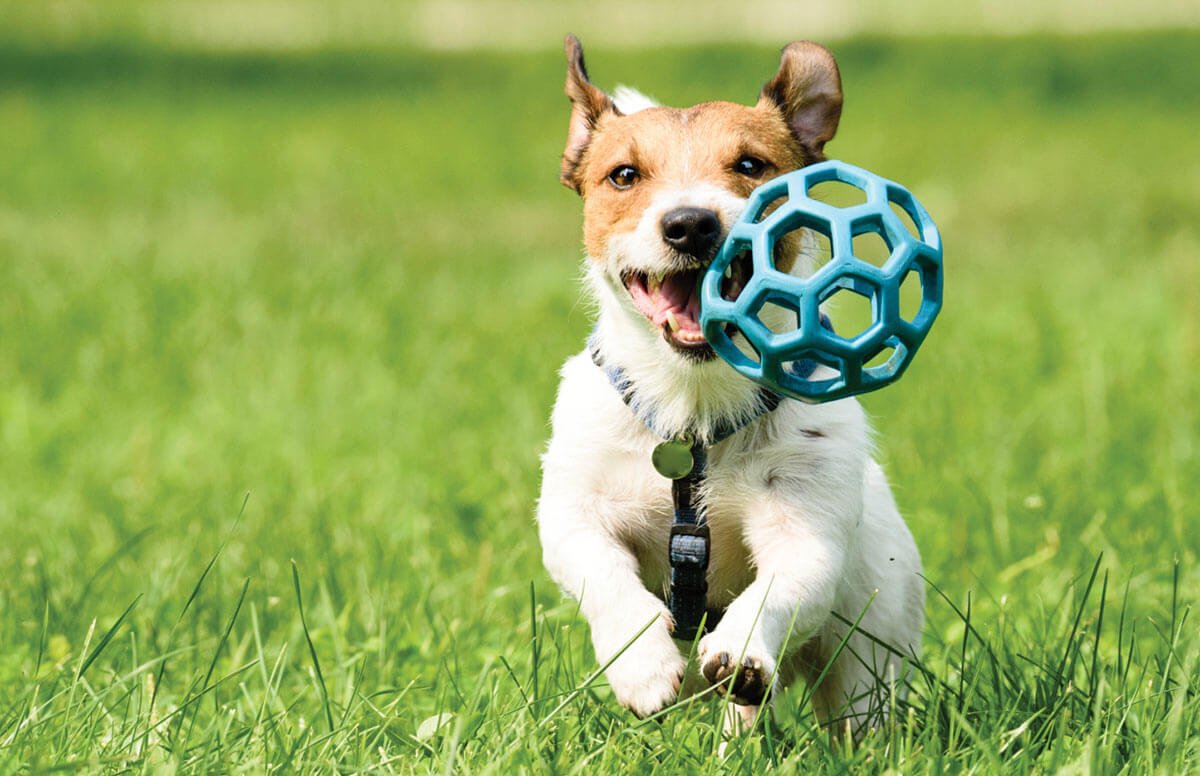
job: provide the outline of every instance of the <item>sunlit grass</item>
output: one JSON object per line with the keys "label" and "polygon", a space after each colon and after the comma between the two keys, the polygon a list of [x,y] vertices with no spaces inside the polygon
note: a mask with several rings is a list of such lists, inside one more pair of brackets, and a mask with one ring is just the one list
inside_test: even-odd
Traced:
{"label": "sunlit grass", "polygon": [[[555,179],[566,118],[558,54],[436,56],[415,52],[209,57],[129,44],[81,53],[0,52],[0,644],[0,761],[6,771],[174,766],[195,770],[715,771],[719,708],[703,699],[646,724],[613,704],[588,647],[586,626],[543,573],[531,515],[558,363],[581,345],[591,323],[579,287],[579,204]],[[831,744],[795,699],[764,734],[731,748],[732,767],[917,772],[1085,769],[1178,772],[1196,768],[1198,645],[1188,611],[1197,585],[1198,431],[1200,161],[1195,157],[1197,38],[1170,36],[1078,40],[863,42],[840,45],[848,107],[831,154],[906,183],[936,217],[947,244],[946,312],[901,384],[864,400],[879,429],[879,450],[923,554],[930,589],[924,663],[908,708],[853,748]],[[750,101],[776,61],[767,47],[588,55],[599,83],[633,82],[672,104],[714,97]]]}

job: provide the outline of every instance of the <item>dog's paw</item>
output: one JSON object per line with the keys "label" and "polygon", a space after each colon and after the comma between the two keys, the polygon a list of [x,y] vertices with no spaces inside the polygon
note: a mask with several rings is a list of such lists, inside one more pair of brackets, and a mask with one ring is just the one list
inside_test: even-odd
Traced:
{"label": "dog's paw", "polygon": [[731,651],[706,643],[701,643],[700,656],[701,672],[710,685],[714,686],[719,694],[727,695],[737,704],[743,706],[759,706],[768,698],[774,667],[769,660],[749,654],[739,655]]}
{"label": "dog's paw", "polygon": [[641,719],[662,710],[676,700],[682,683],[686,662],[665,628],[650,630],[626,649],[605,672],[613,693],[619,702]]}
{"label": "dog's paw", "polygon": [[683,676],[682,661],[680,667],[664,666],[657,669],[609,671],[609,682],[619,702],[639,718],[644,718],[659,712],[676,701],[681,685]]}

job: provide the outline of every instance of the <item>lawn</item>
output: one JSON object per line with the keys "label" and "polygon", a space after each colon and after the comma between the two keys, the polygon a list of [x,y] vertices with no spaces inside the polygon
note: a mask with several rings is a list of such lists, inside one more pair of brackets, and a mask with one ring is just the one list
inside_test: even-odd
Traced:
{"label": "lawn", "polygon": [[[877,423],[878,449],[923,555],[929,587],[923,673],[890,724],[850,746],[822,735],[798,689],[767,729],[717,756],[719,704],[708,697],[640,723],[617,706],[595,669],[584,622],[542,571],[532,511],[558,364],[583,345],[591,312],[580,292],[579,203],[556,179],[567,116],[559,52],[433,54],[397,49],[225,54],[122,41],[45,48],[6,39],[0,66],[0,773],[80,771],[757,772],[774,765],[784,772],[1181,772],[1200,768],[1200,641],[1188,613],[1200,583],[1200,400],[1196,365],[1200,358],[1200,34],[1169,33],[1073,38],[850,40],[836,45],[848,99],[832,154],[907,184],[935,215],[946,243],[946,310],[904,381],[862,401]],[[633,83],[669,103],[752,99],[777,62],[771,46],[588,52],[599,84]]]}

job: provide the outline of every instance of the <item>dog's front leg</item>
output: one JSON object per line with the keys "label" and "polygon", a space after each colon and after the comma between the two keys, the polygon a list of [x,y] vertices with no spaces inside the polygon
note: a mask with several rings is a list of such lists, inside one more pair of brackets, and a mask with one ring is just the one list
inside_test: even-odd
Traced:
{"label": "dog's front leg", "polygon": [[601,666],[612,661],[605,673],[618,701],[642,718],[671,704],[678,694],[686,662],[669,634],[673,626],[667,607],[644,587],[639,576],[636,558],[630,549],[604,529],[602,520],[588,513],[587,505],[565,501],[557,504],[544,498],[538,510],[545,565],[553,578],[567,593],[580,600],[580,608],[589,624],[596,657]]}
{"label": "dog's front leg", "polygon": [[819,629],[830,615],[844,571],[857,508],[861,513],[861,499],[853,496],[827,494],[825,498],[804,499],[801,487],[769,487],[752,501],[744,518],[744,532],[756,569],[756,579],[732,602],[717,628],[699,643],[700,666],[706,679],[729,694],[737,705],[757,706],[765,700],[784,647],[796,649]]}

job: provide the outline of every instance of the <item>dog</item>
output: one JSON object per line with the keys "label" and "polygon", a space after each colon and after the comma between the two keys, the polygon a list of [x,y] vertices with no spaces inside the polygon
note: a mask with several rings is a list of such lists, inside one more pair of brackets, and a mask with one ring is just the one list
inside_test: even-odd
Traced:
{"label": "dog", "polygon": [[[791,42],[753,106],[711,101],[683,109],[664,107],[623,86],[611,96],[590,82],[579,40],[568,35],[566,92],[572,106],[559,176],[583,199],[586,284],[599,311],[589,348],[565,361],[552,417],[552,435],[544,454],[537,518],[545,566],[560,588],[578,600],[615,699],[641,718],[674,704],[684,687],[687,644],[673,638],[676,625],[666,603],[671,572],[667,553],[673,515],[672,482],[652,468],[652,451],[666,437],[686,434],[706,445],[707,468],[698,493],[711,539],[705,607],[724,614],[695,647],[699,669],[688,682],[711,685],[730,699],[731,716],[745,727],[792,681],[807,681],[814,712],[825,725],[872,725],[890,706],[890,694],[904,692],[906,672],[919,653],[925,595],[919,553],[872,452],[871,430],[858,402],[850,398],[815,406],[786,399],[769,408],[761,388],[716,358],[699,328],[698,280],[756,187],[776,175],[819,161],[838,126],[843,101],[839,69],[830,51],[812,42]],[[813,271],[812,241],[798,231],[776,246],[777,269],[800,274]],[[721,426],[741,427],[713,445]]]}

